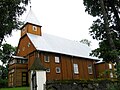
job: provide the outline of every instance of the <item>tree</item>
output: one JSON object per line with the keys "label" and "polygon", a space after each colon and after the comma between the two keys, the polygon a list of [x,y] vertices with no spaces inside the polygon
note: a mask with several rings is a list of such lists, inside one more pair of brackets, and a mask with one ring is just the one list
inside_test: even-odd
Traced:
{"label": "tree", "polygon": [[18,17],[22,15],[26,9],[26,7],[25,9],[26,5],[28,5],[29,0],[0,0],[0,46],[5,36],[10,35],[11,35],[12,30],[17,29],[18,29],[21,23],[18,18]]}
{"label": "tree", "polygon": [[92,15],[92,16],[97,18],[93,23],[91,27],[90,28],[90,33],[94,40],[95,39],[100,41],[99,46],[99,48],[98,48],[94,50],[93,50],[91,55],[99,57],[99,58],[103,58],[103,60],[108,62],[112,61],[113,62],[120,62],[119,55],[120,57],[120,20],[119,16],[120,10],[120,1],[118,0],[84,0],[85,10],[86,12],[87,10],[88,14]]}
{"label": "tree", "polygon": [[91,45],[91,41],[90,41],[86,39],[82,39],[80,42],[89,46]]}
{"label": "tree", "polygon": [[5,43],[6,44],[3,44],[0,50],[0,60],[2,63],[1,67],[2,73],[1,77],[4,78],[4,76],[7,71],[6,71],[8,67],[6,66],[8,65],[6,65],[11,55],[14,55],[16,50],[16,47],[14,47],[9,44]]}

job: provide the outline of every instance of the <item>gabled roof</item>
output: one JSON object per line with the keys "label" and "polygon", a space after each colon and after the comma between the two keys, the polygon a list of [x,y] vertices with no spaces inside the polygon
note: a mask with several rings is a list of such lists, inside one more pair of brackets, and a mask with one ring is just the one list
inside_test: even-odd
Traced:
{"label": "gabled roof", "polygon": [[42,36],[41,36],[30,34],[29,33],[27,34],[29,38],[37,50],[49,52],[58,53],[67,55],[79,57],[91,59],[98,60],[98,58],[93,57],[89,56],[89,55],[91,51],[90,47],[89,47],[86,45],[79,42],[70,40],[55,36],[43,33]]}
{"label": "gabled roof", "polygon": [[25,23],[25,24],[28,23],[34,24],[40,26],[40,24],[36,17],[31,9],[30,10],[26,18]]}

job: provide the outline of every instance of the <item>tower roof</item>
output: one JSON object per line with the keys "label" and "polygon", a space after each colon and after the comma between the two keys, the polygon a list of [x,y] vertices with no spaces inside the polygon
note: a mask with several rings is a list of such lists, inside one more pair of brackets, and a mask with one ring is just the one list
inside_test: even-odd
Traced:
{"label": "tower roof", "polygon": [[25,20],[25,24],[28,23],[34,24],[40,26],[41,26],[38,20],[32,10],[31,8]]}

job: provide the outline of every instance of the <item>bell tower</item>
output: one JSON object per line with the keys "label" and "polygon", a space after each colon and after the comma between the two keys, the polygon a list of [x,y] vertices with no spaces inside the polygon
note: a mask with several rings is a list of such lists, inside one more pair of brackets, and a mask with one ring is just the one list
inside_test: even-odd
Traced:
{"label": "bell tower", "polygon": [[42,35],[41,28],[42,27],[34,14],[31,9],[30,10],[27,16],[24,24],[21,28],[21,37],[22,37],[27,33],[28,33],[41,36]]}

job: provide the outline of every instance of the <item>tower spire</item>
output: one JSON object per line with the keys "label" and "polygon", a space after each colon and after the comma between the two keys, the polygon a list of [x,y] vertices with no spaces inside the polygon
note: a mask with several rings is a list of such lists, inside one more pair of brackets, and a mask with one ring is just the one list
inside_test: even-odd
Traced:
{"label": "tower spire", "polygon": [[25,20],[25,23],[29,23],[34,24],[40,26],[41,26],[38,20],[34,14],[31,8],[31,7],[30,5],[30,9],[28,14]]}
{"label": "tower spire", "polygon": [[36,17],[32,11],[31,7],[30,5],[30,9],[28,14],[25,20],[25,22],[21,29],[21,36],[22,38],[25,34],[26,36],[26,33],[32,33],[30,34],[40,35],[41,36],[42,35],[41,31],[41,27],[42,27]]}

